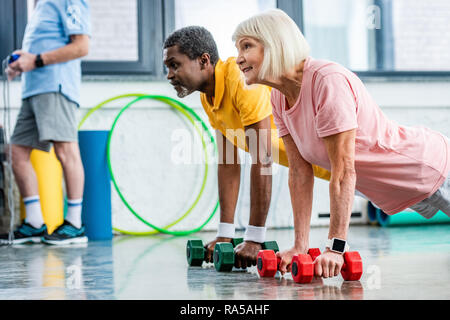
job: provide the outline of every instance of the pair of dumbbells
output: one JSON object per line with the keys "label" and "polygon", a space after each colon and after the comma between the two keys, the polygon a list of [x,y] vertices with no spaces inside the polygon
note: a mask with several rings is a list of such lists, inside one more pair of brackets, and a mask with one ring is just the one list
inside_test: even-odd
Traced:
{"label": "pair of dumbbells", "polygon": [[[206,256],[206,249],[203,244],[202,240],[188,240],[186,247],[186,251],[187,261],[189,266],[201,266],[205,260]],[[217,260],[223,260],[222,254],[223,255],[225,256],[225,260],[229,260],[228,257],[227,250],[231,245],[231,250],[233,253],[233,259],[234,257],[234,247],[243,242],[243,238],[234,238],[231,242],[227,243],[216,243],[214,253],[214,263],[216,260],[216,246],[219,251],[224,253],[220,254],[219,252],[218,255]],[[218,247],[217,246],[218,244],[222,244]],[[219,249],[220,248],[225,248],[223,249]]]}
{"label": "pair of dumbbells", "polygon": [[[291,264],[291,272],[293,279],[296,283],[310,283],[314,276],[314,261],[321,253],[319,248],[312,248],[308,250],[308,254],[302,254],[294,255]],[[281,259],[276,256],[276,252],[272,250],[260,250],[257,257],[257,267],[260,277],[274,277],[280,266]],[[352,252],[344,252],[344,264],[341,270],[341,274],[344,280],[349,281],[356,281],[361,278],[363,270],[362,259],[358,252],[354,251]]]}
{"label": "pair of dumbbells", "polygon": [[[243,242],[243,238],[236,238],[229,242],[219,242],[215,244],[213,258],[214,266],[216,270],[222,272],[226,272],[231,271],[235,263],[234,248],[239,244]],[[205,258],[206,251],[201,240],[188,240],[186,249],[187,259],[189,266],[201,266]],[[276,242],[277,241],[267,241],[262,244],[263,250],[268,250],[274,252],[280,251]]]}

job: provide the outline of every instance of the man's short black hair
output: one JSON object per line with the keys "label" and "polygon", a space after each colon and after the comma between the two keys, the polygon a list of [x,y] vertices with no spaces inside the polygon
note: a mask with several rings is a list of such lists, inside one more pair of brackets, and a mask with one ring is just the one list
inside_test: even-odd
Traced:
{"label": "man's short black hair", "polygon": [[205,53],[209,54],[211,63],[215,65],[219,58],[217,46],[212,34],[206,29],[200,26],[189,26],[177,30],[170,34],[166,40],[165,40],[163,49],[178,45],[179,51],[188,56],[192,60],[201,56]]}

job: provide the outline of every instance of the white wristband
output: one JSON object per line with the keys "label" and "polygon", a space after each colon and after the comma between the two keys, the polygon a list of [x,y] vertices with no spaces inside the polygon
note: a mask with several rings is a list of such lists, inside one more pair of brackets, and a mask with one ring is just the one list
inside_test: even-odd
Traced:
{"label": "white wristband", "polygon": [[264,243],[265,241],[266,227],[260,227],[249,225],[248,225],[245,232],[244,237],[244,241],[251,241],[259,243]]}
{"label": "white wristband", "polygon": [[234,224],[230,223],[219,223],[216,237],[230,238],[234,238],[235,236],[235,228]]}

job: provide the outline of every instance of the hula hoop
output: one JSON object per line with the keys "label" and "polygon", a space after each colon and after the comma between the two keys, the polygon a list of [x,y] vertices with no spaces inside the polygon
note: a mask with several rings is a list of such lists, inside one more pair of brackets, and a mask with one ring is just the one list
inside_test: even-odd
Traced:
{"label": "hula hoop", "polygon": [[137,97],[144,96],[147,94],[137,93],[129,93],[131,94],[126,94],[115,96],[104,101],[92,108],[86,113],[80,122],[78,126],[78,130],[80,130],[85,121],[96,111],[101,108],[106,104],[113,101],[120,99],[131,97]]}
{"label": "hula hoop", "polygon": [[[112,101],[125,98],[132,97],[140,97],[147,96],[147,94],[139,93],[129,93],[131,94],[126,94],[115,96],[104,101],[89,110],[87,114],[83,117],[78,126],[78,130],[80,130],[85,121],[96,111],[101,108],[106,104]],[[190,108],[178,101],[174,99],[167,97],[160,96],[161,99],[165,99],[173,102],[179,105],[189,112],[195,119],[201,123],[203,128],[210,138],[210,142],[213,143],[216,152],[217,151],[217,147],[215,143],[215,140],[204,121]],[[153,235],[159,233],[158,231],[144,232],[137,232],[119,229],[113,227],[113,230],[121,233],[126,234],[140,236]],[[219,201],[217,201],[216,205],[211,214],[211,218],[215,213],[219,206]]]}
{"label": "hula hoop", "polygon": [[[195,114],[190,108],[175,100],[165,96],[147,95],[143,95],[132,101],[120,110],[119,114],[115,118],[109,134],[107,146],[107,156],[108,166],[114,186],[122,201],[129,210],[135,217],[148,226],[162,233],[181,236],[200,231],[213,217],[219,206],[219,202],[217,202],[215,207],[211,214],[201,226],[190,230],[178,231],[169,231],[167,229],[183,220],[193,209],[197,204],[205,188],[208,169],[207,152],[205,142],[196,124],[188,113]],[[141,217],[131,206],[125,198],[117,184],[114,174],[112,170],[110,155],[110,143],[116,124],[121,116],[128,108],[142,99],[152,99],[162,101],[176,109],[188,118],[202,138],[202,143],[205,154],[205,174],[203,180],[201,189],[199,194],[189,209],[178,219],[165,227],[158,227]],[[147,235],[157,233],[155,232],[124,232],[124,230],[116,229],[117,231],[134,235]],[[202,120],[196,114],[196,117],[208,131],[207,131],[213,141],[213,137]],[[214,146],[216,148],[215,143]]]}

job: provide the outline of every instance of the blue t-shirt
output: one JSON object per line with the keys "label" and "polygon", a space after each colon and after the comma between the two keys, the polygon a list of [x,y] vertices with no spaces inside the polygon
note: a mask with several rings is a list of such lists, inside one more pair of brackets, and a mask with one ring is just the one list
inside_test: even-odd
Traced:
{"label": "blue t-shirt", "polygon": [[[35,54],[51,51],[69,44],[71,35],[84,34],[90,35],[90,15],[87,0],[39,0],[33,13],[31,18],[26,27],[22,46],[22,50]],[[62,63],[49,65],[22,74],[22,99],[39,94],[54,92],[60,92],[78,105],[80,92],[81,78],[81,59],[76,59]]]}

